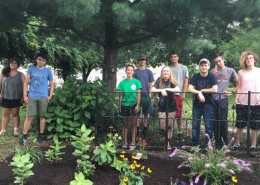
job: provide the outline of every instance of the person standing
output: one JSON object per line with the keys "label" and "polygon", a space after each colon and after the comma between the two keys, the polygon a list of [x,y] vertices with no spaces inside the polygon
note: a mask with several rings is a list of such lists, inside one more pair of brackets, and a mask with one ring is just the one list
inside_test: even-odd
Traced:
{"label": "person standing", "polygon": [[[172,137],[174,124],[173,123],[177,109],[176,104],[174,97],[175,93],[180,91],[177,80],[174,77],[169,66],[166,66],[162,68],[160,77],[157,79],[153,87],[151,92],[155,92],[159,93],[158,108],[158,115],[160,126],[160,130],[165,134],[167,130],[168,141],[167,144],[167,149],[169,150],[171,149],[171,145],[170,141]],[[166,121],[168,121],[168,126],[166,129]],[[168,120],[165,119],[168,118]]]}
{"label": "person standing", "polygon": [[124,149],[128,147],[128,121],[130,120],[131,124],[131,128],[132,134],[131,140],[130,149],[134,149],[136,146],[135,139],[136,141],[137,125],[137,119],[136,115],[139,110],[140,104],[140,95],[142,86],[140,81],[135,78],[133,78],[134,71],[134,67],[131,65],[127,65],[125,70],[127,77],[126,79],[122,80],[119,84],[117,88],[118,91],[120,91],[119,104],[119,111],[123,117],[123,127],[122,131],[123,137],[123,141],[122,148]]}
{"label": "person standing", "polygon": [[[188,88],[188,92],[190,92],[194,94],[195,95],[193,101],[193,113],[192,134],[192,142],[193,146],[198,146],[199,144],[200,132],[200,128],[201,116],[203,115],[205,127],[205,132],[210,136],[208,137],[212,138],[213,132],[213,127],[211,119],[212,119],[212,93],[216,93],[218,89],[217,82],[217,80],[214,74],[210,73],[209,74],[210,63],[208,59],[204,58],[199,61],[199,67],[200,73],[194,74],[190,80]],[[208,141],[207,137],[205,137],[205,142],[207,143]]]}
{"label": "person standing", "polygon": [[[260,68],[255,67],[257,62],[258,62],[259,58],[257,54],[251,51],[246,51],[241,54],[240,61],[240,66],[245,68],[238,71],[238,82],[237,93],[235,103],[236,101],[236,116],[237,114],[236,123],[236,128],[237,126],[235,145],[234,147],[236,151],[240,148],[240,143],[242,138],[243,128],[247,127],[247,121],[250,117],[251,139],[251,146],[250,150],[251,154],[257,153],[257,147],[256,149],[258,131],[260,127],[258,112],[260,112]],[[250,98],[248,96],[248,91],[251,91]],[[250,109],[250,113],[248,116],[248,107]],[[250,103],[248,105],[249,101],[250,99]]]}
{"label": "person standing", "polygon": [[[36,66],[30,67],[27,72],[25,79],[24,87],[23,91],[24,101],[27,105],[26,118],[24,124],[23,133],[19,140],[19,144],[24,144],[27,139],[27,134],[34,115],[36,115],[36,111],[38,108],[40,119],[40,130],[38,136],[38,142],[40,143],[45,140],[44,136],[44,132],[46,124],[46,119],[44,116],[44,114],[47,110],[48,103],[52,97],[54,90],[53,76],[50,69],[45,67],[48,58],[47,54],[43,53],[39,53],[36,57]],[[49,94],[48,96],[48,83],[50,87]],[[28,91],[28,85],[30,86]],[[29,92],[27,96],[27,91]]]}
{"label": "person standing", "polygon": [[[145,140],[147,136],[147,131],[149,114],[151,111],[151,90],[153,86],[154,79],[152,71],[146,68],[146,64],[147,60],[145,54],[144,56],[143,54],[138,57],[138,68],[134,71],[134,75],[133,77],[137,79],[141,82],[142,87],[141,96],[141,100],[140,104],[141,108],[141,115],[143,115],[143,128],[142,135]],[[137,132],[139,132],[139,128],[141,120],[142,119],[138,119],[137,122]]]}
{"label": "person standing", "polygon": [[8,64],[3,69],[1,74],[0,75],[0,81],[1,95],[0,100],[2,108],[2,127],[0,133],[0,135],[4,135],[6,131],[8,123],[9,123],[10,115],[12,112],[12,119],[14,123],[14,128],[13,133],[14,137],[19,135],[18,127],[19,129],[20,120],[19,111],[20,107],[23,103],[23,86],[25,78],[24,74],[23,73],[18,71],[18,67],[20,66],[20,60],[16,59],[17,58],[13,58],[9,60],[8,59]]}
{"label": "person standing", "polygon": [[229,86],[232,79],[237,83],[238,81],[238,76],[236,72],[233,68],[226,67],[224,62],[225,62],[224,58],[222,54],[216,54],[214,57],[215,68],[210,71],[216,76],[218,83],[218,92],[215,94],[213,94],[213,127],[215,142],[216,148],[220,149],[223,145],[227,145],[228,141],[227,137],[228,131],[228,124],[227,120],[228,112],[228,95],[233,94],[236,92],[236,88],[232,90],[232,93],[228,92],[227,91],[228,86]]}
{"label": "person standing", "polygon": [[183,139],[182,138],[182,133],[181,129],[182,125],[182,116],[183,106],[183,102],[185,99],[187,89],[188,85],[189,74],[188,69],[185,65],[179,63],[179,57],[178,53],[174,52],[172,52],[170,56],[171,63],[170,67],[173,74],[175,78],[178,82],[180,89],[181,92],[179,93],[175,93],[175,96],[174,96],[177,108],[177,111],[175,116],[177,119],[178,131],[179,129],[178,136],[179,140]]}

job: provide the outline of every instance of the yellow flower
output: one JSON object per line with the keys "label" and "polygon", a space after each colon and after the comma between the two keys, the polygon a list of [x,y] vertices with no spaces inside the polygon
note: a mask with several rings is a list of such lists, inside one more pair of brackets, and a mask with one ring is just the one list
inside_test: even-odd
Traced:
{"label": "yellow flower", "polygon": [[124,155],[120,155],[121,159],[122,158],[126,157]]}
{"label": "yellow flower", "polygon": [[124,154],[127,152],[123,151],[120,153]]}
{"label": "yellow flower", "polygon": [[145,168],[145,166],[143,166],[142,165],[141,170],[144,170]]}
{"label": "yellow flower", "polygon": [[132,162],[135,164],[138,162],[135,160]]}
{"label": "yellow flower", "polygon": [[125,158],[122,160],[127,161],[128,161],[128,158]]}
{"label": "yellow flower", "polygon": [[125,183],[121,184],[124,185],[128,185]]}
{"label": "yellow flower", "polygon": [[123,180],[125,182],[127,182],[128,181],[128,177],[125,176]]}
{"label": "yellow flower", "polygon": [[136,157],[134,156],[132,156],[132,159],[136,159]]}
{"label": "yellow flower", "polygon": [[232,176],[231,180],[232,178],[232,182],[237,183],[238,181],[236,177],[237,176]]}
{"label": "yellow flower", "polygon": [[138,169],[141,165],[136,163],[135,165]]}
{"label": "yellow flower", "polygon": [[134,170],[135,169],[135,165],[133,164],[131,164],[130,167],[130,169]]}
{"label": "yellow flower", "polygon": [[121,163],[123,161],[117,160],[117,163]]}
{"label": "yellow flower", "polygon": [[148,173],[152,173],[152,171],[149,167],[147,170]]}

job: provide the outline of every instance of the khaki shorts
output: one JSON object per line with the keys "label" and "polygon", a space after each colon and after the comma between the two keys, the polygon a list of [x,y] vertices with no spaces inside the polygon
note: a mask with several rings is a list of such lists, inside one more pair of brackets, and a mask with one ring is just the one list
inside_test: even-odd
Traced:
{"label": "khaki shorts", "polygon": [[47,110],[48,103],[48,99],[46,98],[29,98],[29,102],[27,106],[26,116],[32,116],[36,115],[36,112],[37,108],[39,112],[39,116],[44,116],[44,115]]}

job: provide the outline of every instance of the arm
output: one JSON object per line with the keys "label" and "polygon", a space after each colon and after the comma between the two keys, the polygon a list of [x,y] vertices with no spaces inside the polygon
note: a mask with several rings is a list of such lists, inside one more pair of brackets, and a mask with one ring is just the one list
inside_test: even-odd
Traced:
{"label": "arm", "polygon": [[138,89],[137,94],[137,104],[135,108],[135,112],[138,112],[139,110],[140,103],[141,97],[141,89]]}
{"label": "arm", "polygon": [[23,98],[25,103],[28,103],[29,101],[29,99],[27,95],[29,82],[30,82],[30,74],[27,73],[25,77],[24,83],[23,86]]}
{"label": "arm", "polygon": [[236,105],[237,104],[237,100],[239,96],[238,92],[239,93],[240,93],[242,84],[241,79],[241,73],[239,70],[238,75],[238,83],[236,89],[237,91],[235,92],[237,92],[235,100]]}
{"label": "arm", "polygon": [[122,98],[123,95],[121,91],[119,91],[119,104],[118,108],[119,114],[121,112],[121,108]]}
{"label": "arm", "polygon": [[[22,92],[24,93],[23,89],[24,89],[25,76],[22,72],[21,74],[22,86]],[[22,104],[24,100],[24,96],[22,94],[21,103]]]}
{"label": "arm", "polygon": [[216,93],[218,89],[218,85],[214,85],[210,88],[205,89],[201,89],[201,92],[208,93]]}
{"label": "arm", "polygon": [[2,87],[2,85],[3,75],[1,73],[0,75],[0,103],[2,99],[1,91]]}
{"label": "arm", "polygon": [[193,85],[189,84],[188,88],[188,92],[190,92],[194,94],[197,94],[200,101],[201,102],[205,102],[205,98],[201,91],[195,89],[195,87]]}
{"label": "arm", "polygon": [[153,86],[153,82],[152,82],[150,83],[149,84],[149,96],[152,97],[152,92],[151,94]]}
{"label": "arm", "polygon": [[181,100],[185,100],[187,90],[188,84],[188,78],[185,78],[184,82],[183,83],[182,93],[181,96]]}
{"label": "arm", "polygon": [[164,89],[165,91],[176,92],[180,92],[180,90],[179,86],[175,86],[174,88],[168,88]]}
{"label": "arm", "polygon": [[49,81],[50,89],[50,95],[47,97],[48,101],[52,98],[54,91],[54,82],[53,81]]}

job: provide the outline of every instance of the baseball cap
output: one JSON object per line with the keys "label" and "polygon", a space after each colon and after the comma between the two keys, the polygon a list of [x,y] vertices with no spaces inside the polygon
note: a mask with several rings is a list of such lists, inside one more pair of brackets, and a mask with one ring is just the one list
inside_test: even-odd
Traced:
{"label": "baseball cap", "polygon": [[139,61],[140,60],[146,60],[146,56],[143,54],[141,54],[138,58],[137,60]]}
{"label": "baseball cap", "polygon": [[199,64],[197,65],[199,65],[204,62],[205,63],[206,62],[210,67],[210,61],[208,59],[204,58],[202,58],[199,62]]}

